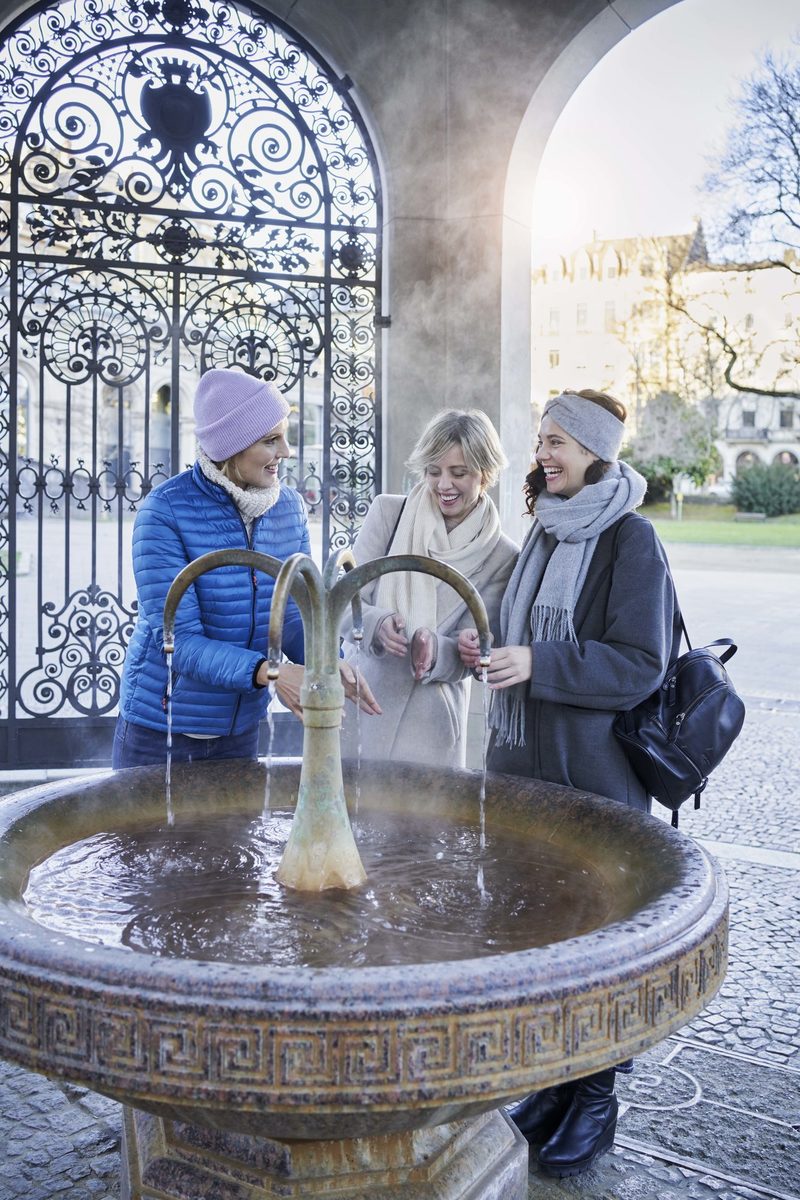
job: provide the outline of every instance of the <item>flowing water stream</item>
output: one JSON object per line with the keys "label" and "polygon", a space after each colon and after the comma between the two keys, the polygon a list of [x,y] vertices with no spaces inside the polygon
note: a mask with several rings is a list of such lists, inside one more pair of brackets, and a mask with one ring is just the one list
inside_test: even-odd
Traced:
{"label": "flowing water stream", "polygon": [[171,790],[172,736],[173,706],[172,700],[173,686],[173,653],[169,651],[166,655],[167,661],[167,681],[166,704],[167,726],[166,753],[165,786],[167,822],[170,827],[174,824],[174,817]]}
{"label": "flowing water stream", "polygon": [[275,732],[273,706],[277,693],[276,682],[271,680],[268,684],[268,703],[267,708],[268,742],[266,764],[266,776],[263,814],[265,822],[269,817],[270,807],[270,796],[274,733]]}
{"label": "flowing water stream", "polygon": [[356,684],[356,700],[355,704],[356,718],[357,764],[355,786],[355,805],[353,822],[354,834],[358,834],[357,825],[361,792],[362,729],[362,715],[360,705],[360,657],[363,632],[354,631]]}
{"label": "flowing water stream", "polygon": [[[480,794],[480,846],[481,856],[485,851],[486,844],[485,821],[485,813],[489,726],[489,702],[488,669],[484,666],[481,671],[483,710],[482,763],[482,772]],[[483,902],[491,898],[485,887],[482,861],[478,867],[478,886]]]}

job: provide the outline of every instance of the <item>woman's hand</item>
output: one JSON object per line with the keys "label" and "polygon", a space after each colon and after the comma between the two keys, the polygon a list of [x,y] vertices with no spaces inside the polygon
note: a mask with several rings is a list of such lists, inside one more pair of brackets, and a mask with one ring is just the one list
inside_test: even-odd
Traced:
{"label": "woman's hand", "polygon": [[531,646],[506,646],[492,650],[491,661],[488,671],[488,678],[489,686],[494,690],[498,690],[531,680],[532,675],[533,653]]}
{"label": "woman's hand", "polygon": [[[301,665],[290,663],[282,663],[279,668],[279,674],[275,685],[277,695],[281,703],[301,720],[303,711],[300,701],[300,692],[303,682],[305,668]],[[266,676],[266,664],[262,664],[259,674],[259,682],[261,682],[262,670]]]}
{"label": "woman's hand", "polygon": [[382,715],[382,711],[366,681],[350,664],[341,660],[339,664],[341,681],[344,688],[346,697],[358,705],[362,712],[372,715]]}
{"label": "woman's hand", "polygon": [[480,666],[480,648],[478,631],[474,628],[465,628],[459,632],[457,644],[458,652],[465,667],[476,671]]}
{"label": "woman's hand", "polygon": [[415,680],[420,681],[431,671],[436,662],[438,651],[438,643],[437,634],[425,627],[420,627],[414,632],[411,643],[411,661]]}
{"label": "woman's hand", "polygon": [[379,624],[375,632],[373,640],[379,644],[386,652],[399,657],[405,657],[408,652],[409,642],[405,632],[405,621],[400,613],[395,612],[384,618]]}
{"label": "woman's hand", "polygon": [[[300,700],[300,692],[303,684],[305,668],[301,665],[289,663],[282,663],[279,668],[279,675],[275,685],[277,695],[280,702],[296,716],[302,720],[303,710]],[[364,712],[375,715],[382,715],[382,711],[368,685],[362,676],[357,686],[356,672],[348,663],[341,661],[339,665],[341,681],[347,698],[355,701],[358,689],[359,706]],[[263,662],[258,672],[257,681],[261,686],[267,686],[269,682],[267,675],[267,663]]]}

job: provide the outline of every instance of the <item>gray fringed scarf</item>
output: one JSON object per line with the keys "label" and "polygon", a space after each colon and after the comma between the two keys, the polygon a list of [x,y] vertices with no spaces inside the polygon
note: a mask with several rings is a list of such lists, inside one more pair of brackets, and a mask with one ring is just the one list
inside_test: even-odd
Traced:
{"label": "gray fringed scarf", "polygon": [[[501,645],[529,645],[538,641],[577,641],[573,624],[574,609],[581,592],[599,535],[625,514],[640,505],[646,490],[646,480],[622,460],[611,464],[600,482],[583,487],[576,495],[568,499],[543,492],[536,499],[534,523],[523,546],[503,598],[501,616]],[[524,713],[529,684],[524,683],[493,693],[491,723],[496,730],[498,744],[524,745]],[[552,553],[545,544],[546,532],[558,540]]]}

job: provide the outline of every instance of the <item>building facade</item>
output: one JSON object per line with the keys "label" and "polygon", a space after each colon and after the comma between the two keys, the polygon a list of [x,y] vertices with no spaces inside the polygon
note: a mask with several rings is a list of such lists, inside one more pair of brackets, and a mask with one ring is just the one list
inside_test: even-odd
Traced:
{"label": "building facade", "polygon": [[532,271],[532,375],[534,405],[564,388],[593,387],[619,396],[629,407],[633,432],[648,400],[663,393],[679,396],[709,412],[723,467],[716,484],[724,490],[738,468],[757,462],[797,463],[800,458],[800,287],[794,282],[798,263],[791,252],[772,262],[714,264],[709,257],[700,226],[690,233],[651,238],[597,239]]}

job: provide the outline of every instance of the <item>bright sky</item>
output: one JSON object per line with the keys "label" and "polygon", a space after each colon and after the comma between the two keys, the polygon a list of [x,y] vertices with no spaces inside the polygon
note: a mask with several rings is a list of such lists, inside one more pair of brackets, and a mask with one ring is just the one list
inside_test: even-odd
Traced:
{"label": "bright sky", "polygon": [[[606,55],[570,98],[549,139],[536,185],[533,209],[533,264],[545,261],[552,253],[574,249],[597,233],[600,238],[675,233],[689,230],[708,204],[698,190],[714,150],[722,146],[740,81],[754,73],[760,53],[769,48],[778,55],[800,55],[800,3],[796,0],[683,0],[627,36]],[[582,178],[585,188],[574,186]]]}

